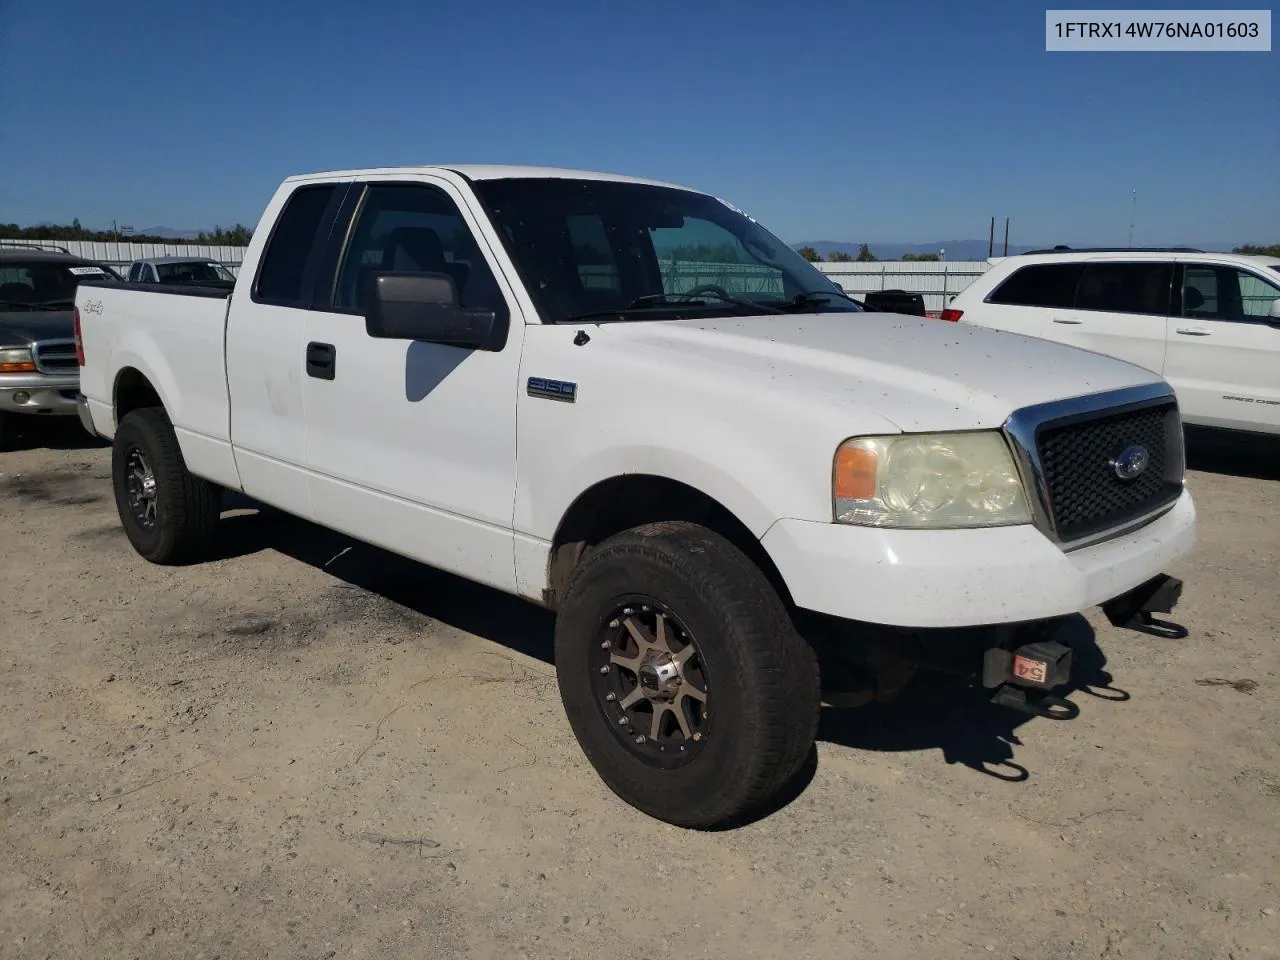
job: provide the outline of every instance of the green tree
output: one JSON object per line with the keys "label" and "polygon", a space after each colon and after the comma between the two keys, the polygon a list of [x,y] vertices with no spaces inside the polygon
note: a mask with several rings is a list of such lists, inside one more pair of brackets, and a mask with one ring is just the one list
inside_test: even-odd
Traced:
{"label": "green tree", "polygon": [[217,225],[211,233],[202,232],[197,235],[195,242],[201,244],[231,246],[247,246],[252,236],[252,230],[237,222],[233,227],[225,229]]}
{"label": "green tree", "polygon": [[1262,256],[1280,257],[1280,244],[1262,245],[1245,244],[1241,246],[1234,248],[1232,252],[1238,254]]}
{"label": "green tree", "polygon": [[936,262],[940,260],[939,255],[932,253],[905,253],[902,257],[902,261],[923,262]]}
{"label": "green tree", "polygon": [[851,255],[843,251],[833,251],[827,259],[831,262],[851,262],[855,259]]}
{"label": "green tree", "polygon": [[854,258],[856,262],[875,262],[879,259],[872,253],[868,244],[864,243],[860,245],[856,258]]}
{"label": "green tree", "polygon": [[803,258],[810,262],[822,262],[823,258],[812,246],[804,246],[797,251]]}

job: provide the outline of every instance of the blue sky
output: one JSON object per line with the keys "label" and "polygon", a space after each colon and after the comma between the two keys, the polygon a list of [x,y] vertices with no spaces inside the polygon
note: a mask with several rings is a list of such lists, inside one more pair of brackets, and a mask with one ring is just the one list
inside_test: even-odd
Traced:
{"label": "blue sky", "polygon": [[1138,191],[1135,239],[1140,243],[1280,241],[1280,53],[1045,53],[1043,5],[1017,2],[941,3],[632,2],[444,3],[407,0],[182,0],[111,2],[0,0],[0,221],[70,221],[199,228],[241,220],[252,225],[279,180],[292,173],[364,165],[494,161],[586,167],[672,180],[725,196],[788,241],[826,239],[924,242],[985,236],[989,216],[1013,217],[1012,242],[1127,242],[1131,188]]}

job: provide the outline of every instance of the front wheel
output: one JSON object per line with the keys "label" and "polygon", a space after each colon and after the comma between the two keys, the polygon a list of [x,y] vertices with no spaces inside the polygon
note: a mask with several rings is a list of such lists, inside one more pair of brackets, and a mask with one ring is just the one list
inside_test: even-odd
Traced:
{"label": "front wheel", "polygon": [[593,768],[621,799],[654,817],[681,826],[704,829],[726,826],[767,806],[798,771],[812,750],[820,706],[819,679],[814,653],[797,632],[772,586],[744,554],[719,535],[693,524],[666,522],[646,525],[612,537],[585,558],[571,578],[557,618],[555,644],[558,683],[570,725]]}
{"label": "front wheel", "polygon": [[174,564],[200,559],[212,549],[220,513],[220,488],[188,472],[169,417],[161,408],[152,407],[131,411],[121,420],[113,440],[112,473],[115,500],[125,533],[137,552],[154,564]]}

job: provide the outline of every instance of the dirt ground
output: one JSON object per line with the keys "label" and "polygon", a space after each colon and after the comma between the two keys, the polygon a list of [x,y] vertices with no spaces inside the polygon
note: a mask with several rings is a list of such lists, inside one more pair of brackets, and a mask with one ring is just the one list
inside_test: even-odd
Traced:
{"label": "dirt ground", "polygon": [[1113,629],[1097,614],[1080,623],[1078,657],[1092,662],[1072,721],[1031,720],[989,705],[957,681],[921,678],[898,703],[824,715],[815,766],[783,807],[752,824],[724,833],[690,833],[646,818],[613,798],[585,762],[561,714],[550,661],[551,617],[520,602],[388,556],[278,514],[237,510],[226,521],[226,558],[181,570],[145,564],[120,532],[108,483],[109,453],[70,427],[36,434],[28,447],[0,458],[0,958],[606,958],[1035,958],[1255,958],[1280,956],[1280,455],[1223,441],[1197,451],[1190,483],[1200,512],[1200,545],[1174,573],[1187,581],[1175,618],[1191,632],[1180,641]]}

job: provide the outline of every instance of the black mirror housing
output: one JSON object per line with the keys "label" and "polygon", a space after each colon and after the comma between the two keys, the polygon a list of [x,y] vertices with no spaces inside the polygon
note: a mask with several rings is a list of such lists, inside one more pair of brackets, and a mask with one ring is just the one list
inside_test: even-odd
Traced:
{"label": "black mirror housing", "polygon": [[509,324],[508,318],[491,309],[469,309],[461,306],[455,283],[451,275],[435,273],[406,273],[386,272],[370,276],[365,292],[365,312],[366,332],[371,338],[419,341],[476,350],[499,351],[505,346]]}

